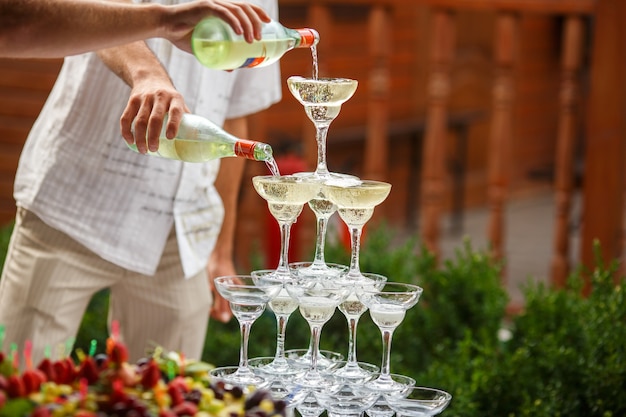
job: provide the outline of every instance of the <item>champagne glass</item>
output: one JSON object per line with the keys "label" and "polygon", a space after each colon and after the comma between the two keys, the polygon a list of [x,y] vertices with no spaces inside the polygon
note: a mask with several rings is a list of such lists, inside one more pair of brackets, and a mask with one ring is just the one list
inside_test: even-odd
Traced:
{"label": "champagne glass", "polygon": [[398,395],[391,393],[385,394],[386,400],[391,409],[395,411],[397,417],[426,417],[436,415],[440,413],[447,407],[453,397],[448,393],[439,389],[422,387],[412,387],[408,392],[403,395]]}
{"label": "champagne glass", "polygon": [[266,380],[255,374],[248,365],[248,343],[251,326],[264,311],[268,302],[277,295],[282,287],[282,283],[268,280],[259,280],[249,275],[235,275],[219,277],[214,280],[217,291],[228,301],[233,314],[240,324],[241,339],[239,364],[235,371],[227,375],[218,368],[212,370],[210,374],[231,383],[244,386],[251,385],[260,385]]}
{"label": "champagne glass", "polygon": [[326,410],[328,417],[360,417],[364,411],[370,408],[377,400],[380,394],[375,391],[370,389],[363,385],[344,383],[339,383],[322,390],[313,392],[319,402]]}
{"label": "champagne glass", "polygon": [[380,288],[371,285],[357,286],[356,290],[359,300],[369,308],[370,316],[381,332],[383,347],[381,370],[380,376],[369,384],[374,388],[381,392],[398,391],[398,383],[390,375],[390,353],[393,333],[403,320],[407,310],[416,305],[423,290],[418,286],[410,284],[393,282],[387,282]]}
{"label": "champagne glass", "polygon": [[343,314],[347,321],[349,333],[348,353],[345,365],[336,370],[334,374],[345,379],[357,381],[367,377],[373,371],[370,367],[361,365],[357,360],[357,347],[356,342],[358,321],[368,307],[359,300],[354,285],[357,283],[362,286],[366,286],[370,285],[374,288],[380,289],[388,279],[380,274],[368,273],[363,273],[363,279],[357,280],[353,278],[346,278],[347,285],[351,286],[351,291],[347,298],[339,305],[339,309]]}
{"label": "champagne glass", "polygon": [[[281,289],[276,297],[268,302],[269,309],[274,313],[277,323],[277,338],[275,355],[272,361],[263,363],[258,366],[259,370],[264,373],[274,375],[288,375],[298,371],[290,365],[285,356],[285,348],[286,326],[291,315],[298,307],[297,301],[290,296],[285,287],[286,282],[292,280],[291,275],[287,278],[281,277],[276,280],[281,283]],[[271,279],[274,275],[275,270],[259,270],[250,272],[253,277],[261,279]]]}
{"label": "champagne glass", "polygon": [[[306,78],[298,76],[290,76],[287,81],[289,89],[293,96],[304,106],[306,114],[313,123],[316,131],[317,155],[317,163],[315,171],[295,174],[321,181],[331,179],[344,181],[348,184],[358,183],[358,177],[346,174],[332,173],[328,170],[326,146],[328,130],[332,121],[338,116],[342,104],[351,98],[359,85],[356,80],[344,78]],[[337,272],[325,262],[324,252],[327,224],[329,219],[337,210],[336,206],[321,189],[316,196],[308,203],[316,218],[316,240],[314,260],[308,273],[327,276]]]}
{"label": "champagne glass", "polygon": [[[394,417],[395,412],[388,404],[385,394],[381,393],[377,400],[366,412],[369,417]],[[389,374],[390,378],[396,383],[396,389],[392,394],[401,397],[407,395],[410,389],[415,386],[416,381],[412,378],[404,375],[396,374]],[[370,379],[375,381],[380,375],[380,374]]]}
{"label": "champagne glass", "polygon": [[310,367],[306,372],[299,382],[304,386],[319,386],[324,383],[325,378],[319,370],[317,364],[317,360],[319,353],[319,346],[321,331],[324,325],[333,315],[337,307],[347,296],[350,289],[329,279],[321,279],[313,277],[301,277],[301,276],[285,284],[287,290],[292,297],[297,300],[300,312],[309,325],[313,342]]}
{"label": "champagne glass", "polygon": [[316,171],[312,173],[315,177],[327,179],[331,177],[344,178],[339,174],[332,174],[328,171],[326,156],[326,144],[327,134],[330,124],[338,115],[341,109],[341,105],[352,97],[356,90],[358,85],[356,80],[344,78],[307,78],[299,76],[290,76],[287,81],[288,87],[293,96],[304,106],[307,116],[314,124],[316,131],[317,153],[317,162]]}
{"label": "champagne glass", "polygon": [[252,179],[255,189],[260,196],[267,201],[268,207],[272,215],[277,221],[280,227],[281,241],[281,247],[279,263],[273,275],[274,278],[286,280],[290,279],[290,273],[288,265],[288,255],[291,226],[295,223],[303,208],[303,205],[315,196],[319,188],[319,184],[313,181],[291,175],[279,176],[270,175],[266,176],[256,176]]}
{"label": "champagne glass", "polygon": [[[293,275],[297,277],[311,277],[319,279],[325,279],[337,278],[348,271],[348,266],[332,263],[328,263],[326,269],[314,266],[314,262],[294,262],[289,264],[290,269]],[[319,368],[326,368],[335,367],[337,361],[344,359],[343,355],[334,352],[320,351],[317,359]],[[291,351],[292,363],[297,366],[309,366],[314,343],[312,337],[309,342],[309,346],[305,353],[296,357],[293,350]],[[327,274],[322,273],[324,270],[331,271]]]}
{"label": "champagne glass", "polygon": [[374,211],[374,208],[385,200],[389,194],[391,189],[391,184],[385,182],[370,180],[363,180],[357,185],[349,185],[339,182],[327,181],[325,185],[325,189],[331,201],[337,204],[340,217],[349,228],[351,240],[351,255],[350,268],[346,277],[358,280],[363,280],[363,275],[360,270],[359,257],[361,236],[363,227],[372,216]]}

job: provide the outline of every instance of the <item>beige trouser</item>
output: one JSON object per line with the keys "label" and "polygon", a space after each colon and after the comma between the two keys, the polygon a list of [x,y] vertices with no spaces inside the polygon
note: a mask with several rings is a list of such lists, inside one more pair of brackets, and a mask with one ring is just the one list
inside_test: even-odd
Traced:
{"label": "beige trouser", "polygon": [[[66,235],[48,226],[32,213],[19,208],[0,284],[0,323],[7,328],[2,350],[7,353],[11,343],[17,343],[21,353],[26,340],[33,342],[33,363],[39,363],[47,346],[54,352],[76,335],[83,315],[92,296],[101,289],[110,288],[109,324],[113,319],[119,322],[122,339],[129,349],[130,359],[134,361],[145,355],[145,350],[155,344],[183,353],[189,358],[201,358],[212,299],[205,272],[184,280],[175,235],[171,232],[156,275],[148,276],[126,270],[99,257]],[[97,351],[104,351],[103,345]]]}

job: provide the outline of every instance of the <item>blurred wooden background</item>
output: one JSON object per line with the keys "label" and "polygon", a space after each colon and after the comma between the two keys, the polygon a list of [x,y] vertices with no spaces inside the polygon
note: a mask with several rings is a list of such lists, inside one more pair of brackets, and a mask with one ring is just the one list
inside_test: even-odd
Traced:
{"label": "blurred wooden background", "polygon": [[[483,206],[490,211],[490,226],[485,232],[495,244],[495,256],[504,256],[502,216],[508,201],[530,198],[541,193],[554,192],[557,205],[552,279],[559,284],[569,267],[567,232],[572,193],[583,190],[582,248],[578,260],[590,262],[590,241],[600,237],[607,258],[622,257],[625,177],[624,114],[625,34],[621,24],[626,16],[626,7],[621,0],[280,0],[281,23],[289,27],[315,27],[320,33],[320,76],[357,78],[359,89],[330,127],[328,138],[328,169],[391,182],[394,188],[387,201],[377,210],[375,216],[408,233],[418,233],[433,250],[438,251],[441,216],[451,212],[459,223],[464,209]],[[25,61],[0,59],[0,224],[12,221],[15,210],[11,187],[21,146],[54,81],[61,60]],[[283,101],[253,118],[252,137],[273,144],[276,157],[285,169],[294,161],[312,171],[315,161],[314,129],[301,106],[288,92],[285,81],[289,75],[311,75],[311,53],[307,50],[294,50],[282,58]],[[249,163],[241,197],[242,203],[237,237],[241,269],[249,268],[248,255],[274,238],[264,203],[249,184],[251,176],[268,173],[262,164]],[[296,235],[299,257],[307,259],[314,241],[314,219],[309,210],[304,210]]]}

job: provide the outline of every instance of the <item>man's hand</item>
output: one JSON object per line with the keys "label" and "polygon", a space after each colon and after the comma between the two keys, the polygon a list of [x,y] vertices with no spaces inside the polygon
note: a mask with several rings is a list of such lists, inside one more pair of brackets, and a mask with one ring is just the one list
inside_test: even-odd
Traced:
{"label": "man's hand", "polygon": [[213,296],[213,304],[210,313],[210,317],[224,323],[228,322],[233,316],[229,303],[226,299],[223,298],[215,288],[214,279],[220,276],[229,276],[236,275],[235,267],[231,259],[221,259],[216,249],[211,256],[207,268],[207,273],[209,281],[209,285]]}
{"label": "man's hand", "polygon": [[217,16],[231,25],[236,34],[243,35],[247,42],[251,42],[255,39],[261,39],[261,29],[264,22],[269,22],[270,18],[264,10],[258,6],[244,1],[214,0],[201,0],[174,6],[170,6],[171,13],[162,24],[165,29],[164,37],[184,51],[191,52],[191,35],[195,27],[201,20],[209,15]]}
{"label": "man's hand", "polygon": [[160,134],[164,117],[169,113],[166,131],[166,136],[170,139],[174,138],[183,115],[188,110],[185,104],[184,99],[167,78],[147,77],[142,81],[136,82],[132,88],[129,100],[120,120],[120,124],[122,135],[129,145],[135,143],[139,152],[143,154],[149,150],[155,152],[158,148]]}

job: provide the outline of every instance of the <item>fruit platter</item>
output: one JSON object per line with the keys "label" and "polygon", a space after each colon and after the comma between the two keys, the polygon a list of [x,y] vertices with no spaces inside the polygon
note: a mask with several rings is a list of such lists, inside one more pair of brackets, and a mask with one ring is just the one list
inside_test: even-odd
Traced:
{"label": "fruit platter", "polygon": [[269,392],[265,390],[226,384],[222,381],[212,381],[208,376],[208,371],[214,367],[206,362],[186,360],[182,354],[165,351],[157,346],[148,356],[134,364],[128,363],[128,353],[124,344],[110,337],[107,341],[106,352],[98,354],[76,351],[77,361],[68,356],[53,360],[47,357],[35,366],[30,359],[29,346],[25,347],[23,355],[26,366],[22,372],[18,370],[19,356],[14,349],[9,355],[0,352],[0,417],[181,417],[185,416],[202,417],[285,417],[286,403],[280,400],[274,400]]}

